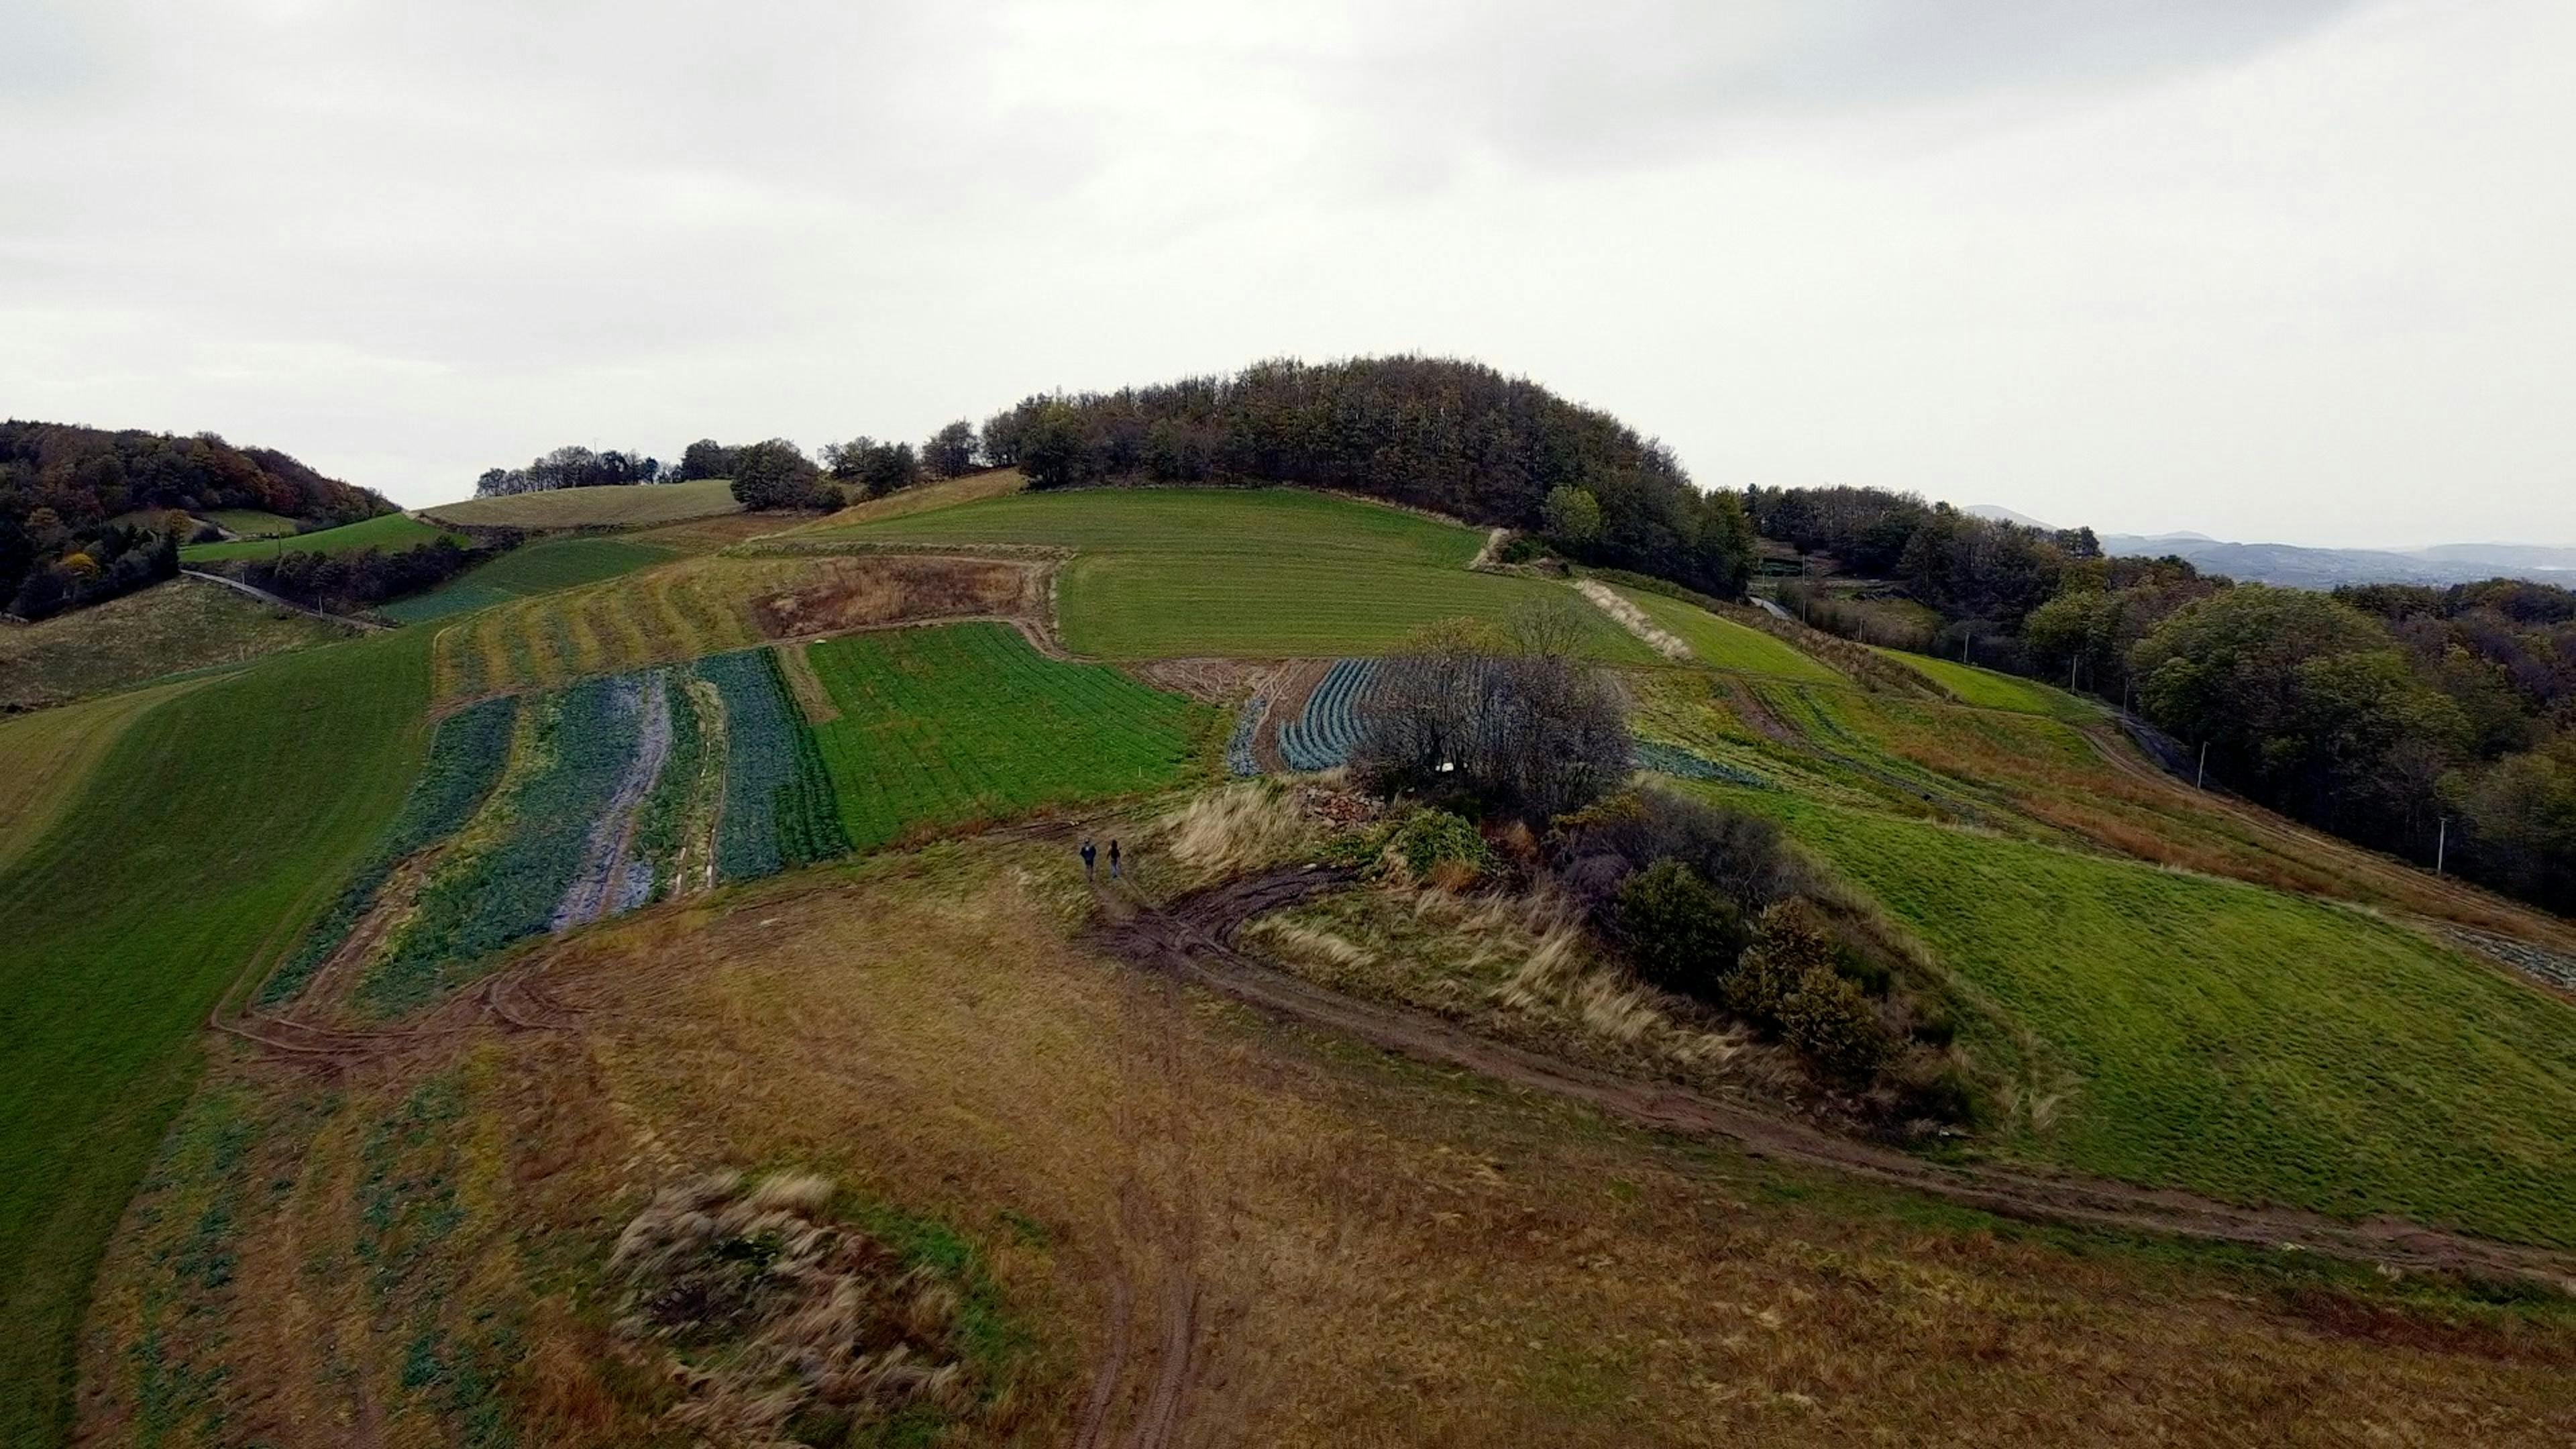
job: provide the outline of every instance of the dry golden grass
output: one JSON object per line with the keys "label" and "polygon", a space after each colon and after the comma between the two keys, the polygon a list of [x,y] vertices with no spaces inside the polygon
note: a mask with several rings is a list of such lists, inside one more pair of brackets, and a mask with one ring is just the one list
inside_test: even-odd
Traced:
{"label": "dry golden grass", "polygon": [[[1088,953],[1073,932],[1091,900],[1059,845],[940,845],[646,912],[545,948],[548,988],[589,1009],[578,1031],[496,1037],[327,1092],[253,1064],[222,1064],[113,1252],[85,1351],[84,1429],[120,1439],[173,1401],[146,1398],[145,1368],[185,1369],[229,1415],[225,1432],[281,1444],[425,1443],[461,1429],[462,1405],[495,1404],[525,1444],[630,1444],[673,1429],[674,1381],[619,1343],[596,1288],[618,1232],[660,1189],[713,1170],[817,1172],[863,1198],[955,1229],[1028,1339],[1001,1407],[951,1442],[1069,1443],[1099,1400],[1111,1443],[1169,1409],[1173,1442],[1281,1445],[1718,1444],[2564,1443],[2576,1429],[2576,1332],[2558,1311],[2420,1310],[2369,1278],[2057,1238],[1607,1127],[1586,1114],[1263,1023]],[[481,1399],[458,1373],[475,1323],[506,1323],[511,1347]],[[353,1256],[385,1180],[407,1184],[387,1257]],[[226,1223],[238,1267],[219,1285],[189,1268],[209,1221]],[[231,1218],[209,1217],[209,1162],[238,1161]],[[166,1442],[205,1442],[184,1412]],[[453,1222],[413,1208],[452,1202]]]}
{"label": "dry golden grass", "polygon": [[862,523],[875,522],[1015,493],[1026,487],[1026,479],[1018,469],[1006,467],[924,485],[855,504],[793,531],[797,533],[822,532]]}

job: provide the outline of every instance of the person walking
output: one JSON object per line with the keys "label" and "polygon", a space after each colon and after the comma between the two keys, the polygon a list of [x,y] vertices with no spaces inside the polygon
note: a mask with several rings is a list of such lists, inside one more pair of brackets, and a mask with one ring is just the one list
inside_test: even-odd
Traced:
{"label": "person walking", "polygon": [[1110,878],[1115,880],[1120,878],[1121,862],[1121,850],[1119,841],[1113,838],[1109,844],[1108,854]]}
{"label": "person walking", "polygon": [[[1092,839],[1085,837],[1080,845],[1080,853],[1085,869],[1086,880],[1095,879],[1096,848]],[[1115,871],[1115,858],[1113,845],[1113,875]]]}

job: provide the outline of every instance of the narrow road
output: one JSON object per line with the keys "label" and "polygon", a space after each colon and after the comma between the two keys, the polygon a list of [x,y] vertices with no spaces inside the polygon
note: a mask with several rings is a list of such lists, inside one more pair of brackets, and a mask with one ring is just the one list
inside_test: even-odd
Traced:
{"label": "narrow road", "polygon": [[311,608],[229,577],[211,572],[182,568],[180,575],[218,584],[266,604],[310,617],[366,631],[380,631],[389,627],[370,620],[334,614]]}
{"label": "narrow road", "polygon": [[1570,1098],[1641,1126],[1691,1137],[1729,1140],[1756,1156],[1819,1167],[1934,1196],[2006,1217],[2259,1246],[2295,1246],[2403,1268],[2532,1275],[2576,1290],[2576,1254],[2496,1242],[2389,1218],[2347,1222],[2295,1209],[2240,1206],[2183,1192],[2108,1180],[1992,1167],[1948,1166],[1837,1134],[1762,1109],[1665,1084],[1629,1078],[1495,1042],[1429,1014],[1343,996],[1258,960],[1231,944],[1244,923],[1354,879],[1347,870],[1303,868],[1246,877],[1183,897],[1165,909],[1144,908],[1094,927],[1095,941],[1137,967],[1200,985],[1283,1019],[1345,1034],[1417,1060],[1474,1071],[1518,1087]]}

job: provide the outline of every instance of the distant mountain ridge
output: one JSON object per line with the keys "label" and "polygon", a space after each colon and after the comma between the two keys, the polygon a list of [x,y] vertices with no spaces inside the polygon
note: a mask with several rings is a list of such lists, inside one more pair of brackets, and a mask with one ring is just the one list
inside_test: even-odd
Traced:
{"label": "distant mountain ridge", "polygon": [[[2504,543],[2456,543],[2403,551],[2391,550],[2322,548],[2279,543],[2246,543],[2215,539],[2195,531],[2152,535],[2104,534],[2098,540],[2108,554],[2128,556],[2181,556],[2206,573],[2224,574],[2241,581],[2320,589],[2349,584],[2396,583],[2451,585],[2502,577],[2576,586],[2576,548]],[[1962,510],[1975,516],[2050,530],[2048,524],[2000,505],[1978,504]]]}

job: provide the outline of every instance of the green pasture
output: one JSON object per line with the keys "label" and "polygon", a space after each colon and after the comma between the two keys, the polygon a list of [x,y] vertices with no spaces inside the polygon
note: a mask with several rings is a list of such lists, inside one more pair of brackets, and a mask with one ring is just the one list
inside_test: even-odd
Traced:
{"label": "green pasture", "polygon": [[605,580],[675,557],[677,549],[607,537],[575,537],[534,542],[511,550],[427,592],[378,606],[377,612],[404,623],[425,622],[516,599]]}
{"label": "green pasture", "polygon": [[2016,1062],[2033,1106],[2005,1130],[2006,1149],[2088,1173],[2355,1218],[2386,1214],[2526,1243],[2576,1246],[2576,1010],[2535,988],[2362,911],[2267,889],[1764,792],[1724,791],[1727,802],[1770,814],[1925,942],[1996,1018],[1963,1034],[1991,1062]]}
{"label": "green pasture", "polygon": [[73,1338],[99,1256],[165,1126],[197,1080],[208,1010],[253,967],[275,957],[327,903],[400,804],[422,759],[430,676],[427,634],[405,632],[284,655],[175,695],[129,725],[91,772],[76,801],[0,880],[0,1149],[0,1443],[44,1442],[65,1413]]}
{"label": "green pasture", "polygon": [[293,536],[301,526],[297,520],[261,510],[245,509],[211,510],[203,516],[230,532],[249,539]]}
{"label": "green pasture", "polygon": [[461,501],[423,511],[437,521],[456,526],[517,528],[537,530],[594,527],[643,527],[742,511],[727,479],[705,479],[676,483],[569,488]]}
{"label": "green pasture", "polygon": [[862,849],[896,840],[911,830],[1021,814],[1040,807],[1168,788],[1188,777],[1217,712],[1182,697],[1149,688],[1108,667],[1061,662],[1041,656],[1013,629],[995,623],[864,633],[810,646],[807,657],[841,717],[814,726],[849,841]]}
{"label": "green pasture", "polygon": [[[1523,605],[1575,602],[1563,586],[1544,580],[1470,572],[1484,533],[1381,506],[1299,489],[1100,489],[1014,494],[927,512],[799,534],[800,538],[896,543],[1043,546],[1077,551],[1059,583],[1060,624],[1068,647],[1087,656],[1122,659],[1212,656],[1268,658],[1364,655],[1388,652],[1423,625],[1461,617],[1501,620]],[[1658,656],[1598,612],[1584,608],[1585,652],[1612,663],[1654,664]]]}
{"label": "green pasture", "polygon": [[341,553],[373,548],[393,552],[419,546],[442,536],[456,537],[463,544],[463,537],[397,512],[356,523],[287,538],[257,538],[182,547],[181,562],[191,564],[273,556],[283,552]]}
{"label": "green pasture", "polygon": [[1882,655],[1917,672],[1950,693],[1962,703],[1977,707],[2065,717],[2080,717],[2090,712],[2080,700],[2050,686],[1994,671],[1911,652],[1870,645]]}
{"label": "green pasture", "polygon": [[1614,586],[1614,591],[1638,607],[1654,624],[1681,639],[1701,663],[1718,669],[1820,683],[1843,683],[1842,676],[1808,655],[1768,633],[1719,616],[1692,603],[1646,590]]}

